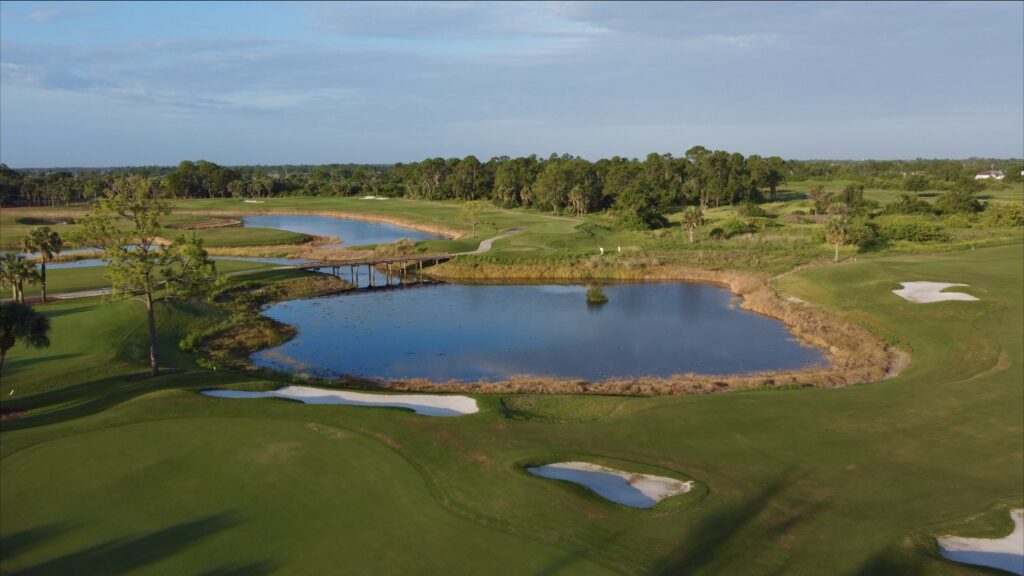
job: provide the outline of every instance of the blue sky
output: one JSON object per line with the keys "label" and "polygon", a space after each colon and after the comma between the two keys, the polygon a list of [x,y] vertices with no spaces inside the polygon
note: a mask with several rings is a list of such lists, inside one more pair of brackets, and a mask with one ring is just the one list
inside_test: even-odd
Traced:
{"label": "blue sky", "polygon": [[4,1],[0,3],[0,161],[14,167],[175,164],[182,159],[206,159],[223,164],[413,161],[435,156],[481,156],[569,153],[591,158],[683,152],[692,145],[792,158],[1024,157],[1024,2],[982,3],[462,3],[41,3]]}

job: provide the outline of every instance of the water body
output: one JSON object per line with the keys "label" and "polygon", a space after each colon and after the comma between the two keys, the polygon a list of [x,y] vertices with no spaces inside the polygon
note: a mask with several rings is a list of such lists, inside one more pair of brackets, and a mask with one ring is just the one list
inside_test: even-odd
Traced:
{"label": "water body", "polygon": [[434,380],[502,379],[519,374],[593,380],[644,375],[663,376],[689,372],[719,374],[801,368],[824,363],[822,351],[798,344],[782,323],[738,308],[731,292],[716,285],[663,283],[611,285],[604,289],[610,301],[598,307],[586,304],[584,285],[446,285],[351,294],[279,303],[267,309],[265,315],[298,328],[298,336],[281,346],[252,355],[255,365],[322,376],[348,374],[389,379],[425,377]]}
{"label": "water body", "polygon": [[307,234],[340,238],[341,242],[332,246],[355,246],[390,243],[405,238],[415,241],[434,239],[445,239],[446,237],[386,223],[361,221],[319,216],[283,215],[261,215],[242,218],[244,226],[277,229]]}
{"label": "water body", "polygon": [[[319,216],[302,216],[265,215],[244,217],[243,226],[279,229],[300,233],[341,238],[342,242],[331,246],[352,246],[391,243],[403,238],[415,241],[430,239],[445,239],[445,236],[423,232],[387,223],[369,222]],[[282,265],[303,264],[311,261],[301,259],[244,257],[213,257],[214,260],[232,260],[258,262]],[[48,263],[47,269],[76,268],[101,266],[105,263],[99,259],[83,259],[78,261]],[[95,248],[64,249],[61,253],[66,255],[97,252]],[[32,258],[39,256],[34,253],[18,253],[21,257]]]}

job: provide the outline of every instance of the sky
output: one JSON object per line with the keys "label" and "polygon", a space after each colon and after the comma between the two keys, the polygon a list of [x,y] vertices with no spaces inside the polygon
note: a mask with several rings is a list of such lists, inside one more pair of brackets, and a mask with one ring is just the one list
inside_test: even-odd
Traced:
{"label": "sky", "polygon": [[0,161],[12,167],[173,165],[184,159],[206,159],[223,165],[410,162],[430,157],[573,154],[592,159],[616,156],[641,157],[650,152],[681,154],[692,146],[801,159],[1024,157],[1024,2],[708,3],[459,2],[373,3],[45,3],[0,1]]}

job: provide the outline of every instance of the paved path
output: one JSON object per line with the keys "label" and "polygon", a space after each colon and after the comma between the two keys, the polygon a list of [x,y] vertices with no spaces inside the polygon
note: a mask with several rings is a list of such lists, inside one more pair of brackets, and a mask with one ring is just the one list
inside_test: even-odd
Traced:
{"label": "paved path", "polygon": [[500,235],[483,240],[480,244],[478,248],[472,251],[457,253],[454,255],[473,255],[485,253],[491,249],[493,242],[502,239],[513,236],[522,232],[525,231],[525,228],[514,228]]}

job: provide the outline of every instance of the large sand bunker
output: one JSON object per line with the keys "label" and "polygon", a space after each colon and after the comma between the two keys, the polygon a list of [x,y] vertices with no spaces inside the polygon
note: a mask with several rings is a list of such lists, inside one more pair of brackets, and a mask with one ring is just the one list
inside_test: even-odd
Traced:
{"label": "large sand bunker", "polygon": [[324,389],[302,386],[285,386],[273,391],[205,390],[201,393],[210,397],[228,398],[263,398],[267,397],[297,400],[309,404],[336,404],[360,406],[393,407],[410,409],[418,414],[430,416],[459,416],[479,412],[476,400],[467,396],[414,394],[395,395],[387,394],[374,394],[337,390]]}
{"label": "large sand bunker", "polygon": [[666,477],[632,473],[584,462],[562,462],[542,466],[526,468],[530,473],[546,478],[572,482],[586,487],[606,499],[628,506],[639,508],[651,508],[663,499],[690,491],[693,485],[692,481],[683,481]]}
{"label": "large sand bunker", "polygon": [[968,284],[919,281],[912,282],[900,282],[902,289],[892,291],[896,294],[913,303],[926,303],[955,300],[966,301],[976,301],[979,299],[971,295],[960,292],[942,292],[945,288],[956,287],[966,287]]}
{"label": "large sand bunker", "polygon": [[1024,575],[1024,509],[1019,509],[1010,512],[1014,525],[1014,531],[1009,535],[1000,539],[968,538],[951,536],[936,538],[940,555],[950,560],[963,563],[995,568],[1020,575]]}

